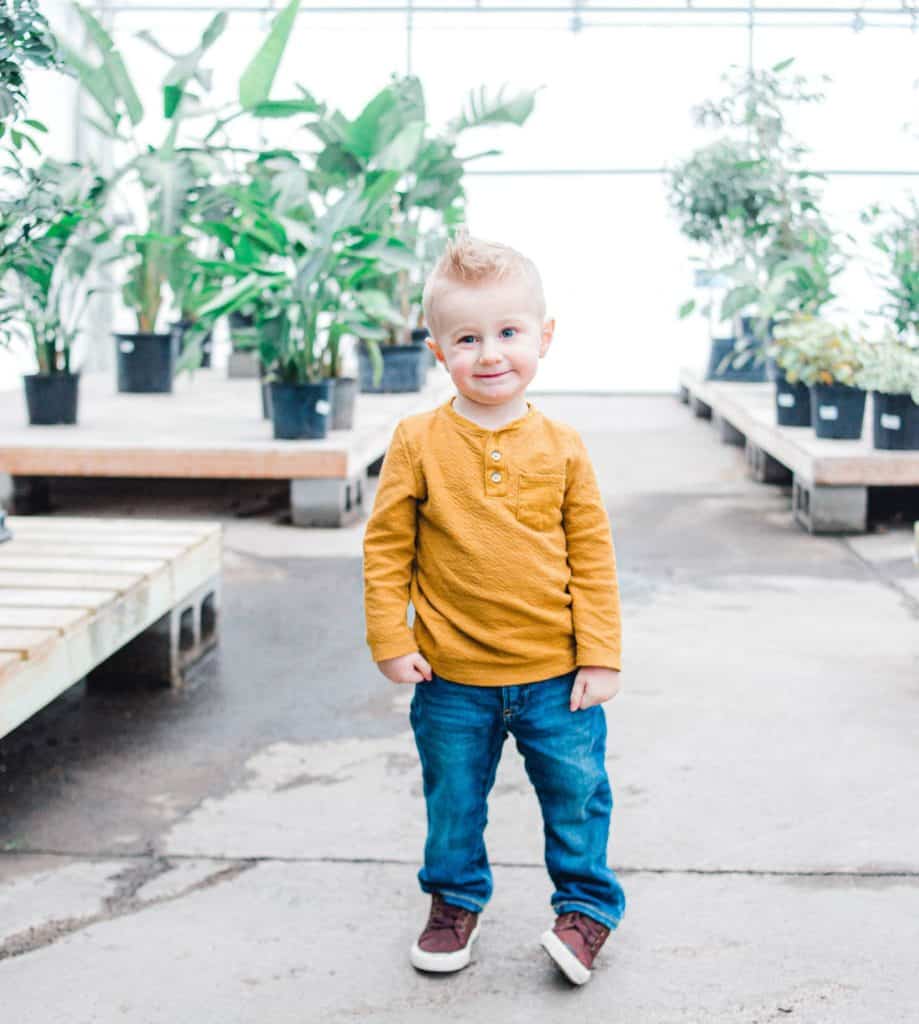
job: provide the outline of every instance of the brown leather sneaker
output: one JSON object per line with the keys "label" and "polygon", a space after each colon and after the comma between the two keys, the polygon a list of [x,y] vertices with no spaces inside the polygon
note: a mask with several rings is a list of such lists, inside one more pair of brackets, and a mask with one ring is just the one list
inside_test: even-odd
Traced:
{"label": "brown leather sneaker", "polygon": [[473,943],[479,933],[478,914],[461,907],[447,903],[439,893],[434,893],[427,923],[418,939],[411,948],[410,959],[412,965],[421,970],[433,972],[451,972],[460,970],[470,963]]}
{"label": "brown leather sneaker", "polygon": [[594,960],[610,932],[609,928],[585,914],[578,912],[567,912],[558,915],[554,927],[542,935],[541,944],[554,962],[572,983],[582,985],[590,979]]}

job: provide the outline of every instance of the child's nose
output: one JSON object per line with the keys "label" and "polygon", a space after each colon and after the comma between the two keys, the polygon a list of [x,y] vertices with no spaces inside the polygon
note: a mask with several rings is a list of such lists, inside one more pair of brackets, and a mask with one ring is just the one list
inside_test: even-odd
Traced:
{"label": "child's nose", "polygon": [[483,342],[480,352],[480,361],[484,363],[492,363],[500,360],[500,352],[496,342],[491,342],[487,340]]}

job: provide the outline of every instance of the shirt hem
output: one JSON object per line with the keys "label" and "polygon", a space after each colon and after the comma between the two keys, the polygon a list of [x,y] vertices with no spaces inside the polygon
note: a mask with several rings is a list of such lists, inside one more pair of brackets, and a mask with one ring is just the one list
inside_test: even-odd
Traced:
{"label": "shirt hem", "polygon": [[436,674],[449,681],[467,685],[494,687],[525,684],[542,681],[572,672],[577,667],[575,657],[573,653],[562,658],[531,663],[523,667],[482,666],[460,661],[455,662],[445,659],[424,655],[431,665]]}

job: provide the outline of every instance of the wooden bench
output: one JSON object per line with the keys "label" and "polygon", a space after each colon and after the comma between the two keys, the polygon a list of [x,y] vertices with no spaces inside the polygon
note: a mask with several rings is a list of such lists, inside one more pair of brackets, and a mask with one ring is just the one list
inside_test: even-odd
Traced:
{"label": "wooden bench", "polygon": [[0,544],[0,738],[83,678],[145,677],[179,687],[189,666],[216,644],[219,614],[222,526],[218,522],[11,516],[6,520],[14,539]]}
{"label": "wooden bench", "polygon": [[[352,524],[364,516],[368,469],[383,458],[398,420],[444,402],[454,390],[449,376],[439,367],[429,370],[425,388],[420,392],[357,395],[352,430],[332,430],[324,439],[297,441],[273,440],[271,422],[262,418],[259,381],[227,378],[220,371],[205,369],[176,380],[173,394],[122,394],[115,392],[109,373],[84,374],[80,380],[80,422],[74,426],[27,426],[24,399],[0,403],[0,473],[11,492],[8,510],[22,515],[49,512],[49,480],[54,477],[138,477],[142,478],[288,480],[293,525],[338,527]],[[3,499],[3,482],[0,478],[0,503]]]}
{"label": "wooden bench", "polygon": [[871,442],[872,402],[868,395],[862,438],[856,441],[817,439],[812,428],[777,426],[775,412],[774,383],[747,383],[706,380],[702,373],[684,368],[679,375],[679,396],[699,418],[712,419],[723,442],[743,446],[751,477],[762,482],[792,484],[792,509],[796,520],[812,533],[864,533],[868,528],[868,487],[919,485],[919,451],[887,451],[874,449]]}

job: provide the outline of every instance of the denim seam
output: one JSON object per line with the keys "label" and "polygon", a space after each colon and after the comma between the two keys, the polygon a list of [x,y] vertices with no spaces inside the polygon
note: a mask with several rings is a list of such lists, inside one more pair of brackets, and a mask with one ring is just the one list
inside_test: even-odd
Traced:
{"label": "denim seam", "polygon": [[574,900],[564,900],[552,904],[557,914],[565,913],[572,909],[578,909],[599,920],[613,931],[618,927],[618,921],[615,921],[601,911],[595,906]]}
{"label": "denim seam", "polygon": [[450,897],[456,900],[462,900],[475,905],[477,909],[476,912],[480,912],[484,909],[485,904],[465,894],[460,893],[456,893],[450,890],[442,889],[436,891],[445,898]]}

